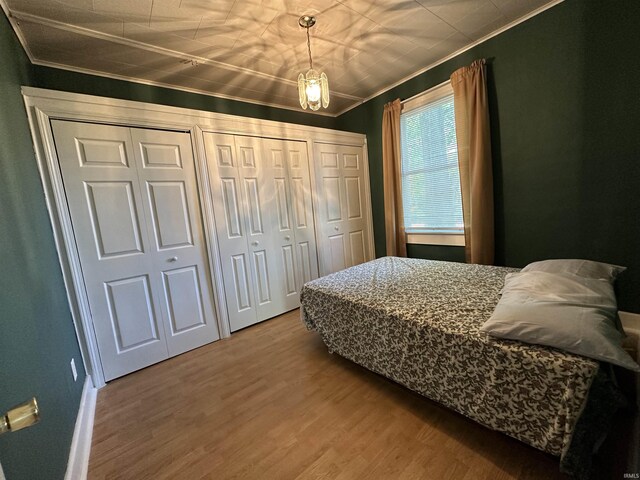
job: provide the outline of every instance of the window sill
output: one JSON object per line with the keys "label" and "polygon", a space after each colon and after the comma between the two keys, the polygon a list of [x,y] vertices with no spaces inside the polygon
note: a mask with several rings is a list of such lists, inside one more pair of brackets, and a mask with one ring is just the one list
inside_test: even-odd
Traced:
{"label": "window sill", "polygon": [[406,243],[411,244],[435,245],[454,246],[465,246],[465,238],[464,234],[437,234],[415,233],[406,233]]}

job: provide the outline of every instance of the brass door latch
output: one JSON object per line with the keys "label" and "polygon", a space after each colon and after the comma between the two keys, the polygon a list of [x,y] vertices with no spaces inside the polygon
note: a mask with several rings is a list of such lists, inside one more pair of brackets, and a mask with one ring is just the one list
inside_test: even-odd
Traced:
{"label": "brass door latch", "polygon": [[16,431],[33,425],[39,421],[40,417],[38,405],[35,396],[34,398],[11,409],[5,414],[0,417],[0,435],[4,433]]}

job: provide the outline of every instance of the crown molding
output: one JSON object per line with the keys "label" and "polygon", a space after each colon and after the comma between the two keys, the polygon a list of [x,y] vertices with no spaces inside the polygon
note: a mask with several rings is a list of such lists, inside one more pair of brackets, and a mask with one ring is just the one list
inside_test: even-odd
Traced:
{"label": "crown molding", "polygon": [[17,21],[14,17],[8,6],[4,0],[0,0],[0,7],[3,11],[15,33],[21,45],[27,56],[32,64],[34,61],[34,57],[32,53],[29,48],[25,38],[20,29]]}

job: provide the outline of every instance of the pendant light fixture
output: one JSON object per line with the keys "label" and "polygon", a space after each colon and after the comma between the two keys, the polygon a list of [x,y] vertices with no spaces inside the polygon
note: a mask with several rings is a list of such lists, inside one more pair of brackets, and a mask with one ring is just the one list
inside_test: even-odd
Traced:
{"label": "pendant light fixture", "polygon": [[307,42],[310,68],[306,74],[300,73],[298,77],[299,101],[303,109],[307,109],[307,105],[312,111],[317,111],[320,107],[327,108],[329,104],[329,89],[327,76],[324,72],[319,73],[313,69],[310,41],[309,29],[316,24],[316,20],[314,16],[302,15],[299,20],[299,25],[307,30]]}

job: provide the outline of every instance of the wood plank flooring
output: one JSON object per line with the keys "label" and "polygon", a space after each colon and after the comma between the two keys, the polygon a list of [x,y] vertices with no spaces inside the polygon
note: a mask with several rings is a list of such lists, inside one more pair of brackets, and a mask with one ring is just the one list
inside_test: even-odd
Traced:
{"label": "wood plank flooring", "polygon": [[[297,310],[237,333],[228,338],[111,382],[99,392],[89,471],[89,479],[328,479],[343,480],[408,479],[545,479],[566,478],[558,472],[558,460],[499,433],[487,429],[342,358],[329,353],[317,334],[306,330],[300,321]],[[610,468],[606,460],[600,470]]]}

